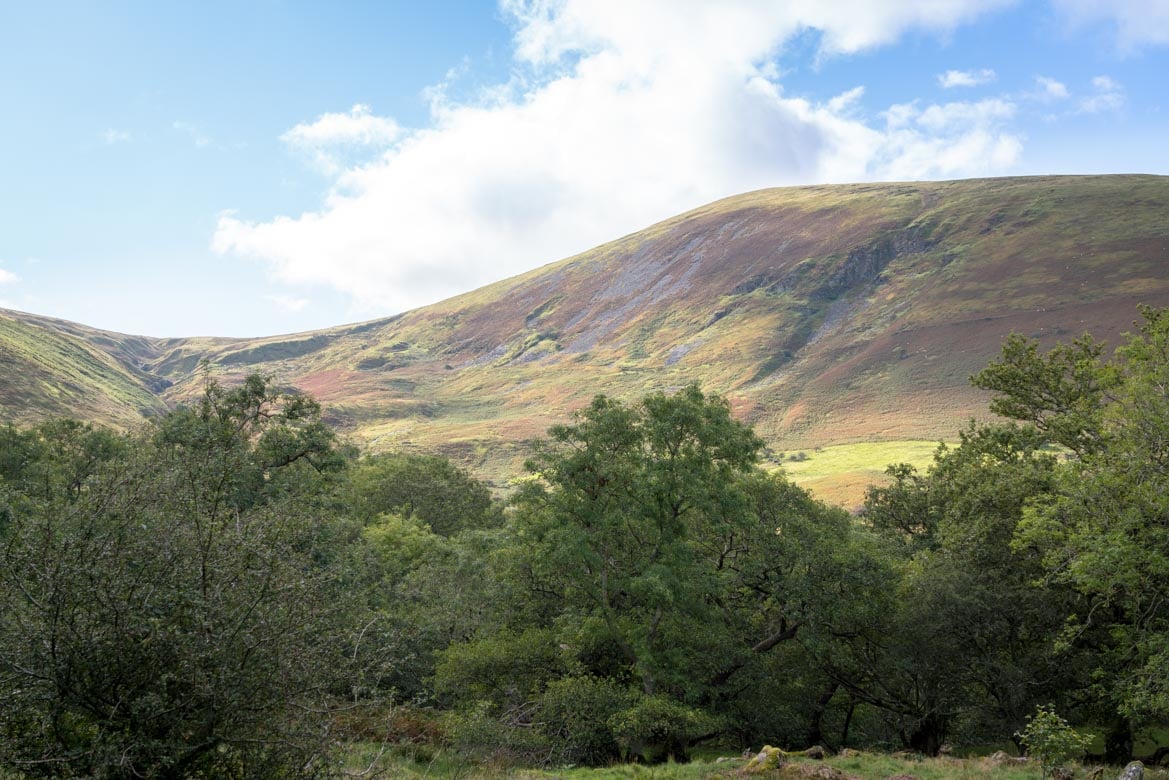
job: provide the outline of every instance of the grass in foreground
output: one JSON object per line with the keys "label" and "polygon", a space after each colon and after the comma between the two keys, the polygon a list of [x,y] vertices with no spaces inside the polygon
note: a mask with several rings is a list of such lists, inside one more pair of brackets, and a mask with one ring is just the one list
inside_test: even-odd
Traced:
{"label": "grass in foreground", "polygon": [[[746,759],[735,757],[719,761],[708,758],[685,764],[670,763],[654,766],[629,764],[602,768],[571,767],[547,769],[506,768],[476,765],[447,751],[433,749],[427,746],[395,746],[384,748],[370,744],[361,744],[352,749],[345,764],[350,776],[394,778],[409,780],[456,778],[460,780],[488,780],[492,778],[511,778],[515,780],[730,780],[743,777],[781,778],[828,778],[827,767],[837,770],[836,779],[883,780],[898,776],[910,776],[919,780],[1040,780],[1042,772],[1037,764],[1001,764],[982,758],[927,758],[863,752],[848,756],[835,756],[822,761],[794,759],[794,766],[757,775],[743,775]],[[1146,769],[1145,780],[1169,780],[1169,770]],[[1075,778],[1087,778],[1091,768],[1076,766]],[[1119,774],[1120,768],[1107,768],[1102,776],[1109,779]]]}

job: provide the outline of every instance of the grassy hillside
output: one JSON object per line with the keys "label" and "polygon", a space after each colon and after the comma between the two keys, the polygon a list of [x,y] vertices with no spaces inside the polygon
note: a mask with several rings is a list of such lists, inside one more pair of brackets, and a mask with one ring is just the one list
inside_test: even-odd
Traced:
{"label": "grassy hillside", "polygon": [[[599,392],[629,398],[694,382],[730,398],[737,414],[752,422],[777,453],[881,441],[873,457],[951,436],[969,417],[985,415],[985,396],[968,386],[967,378],[997,354],[1002,337],[1015,330],[1049,343],[1088,331],[1111,341],[1130,328],[1140,303],[1169,306],[1169,178],[1147,176],[1013,178],[932,183],[847,185],[765,190],[719,201],[574,257],[440,303],[392,318],[312,333],[250,340],[135,340],[41,319],[6,319],[66,345],[41,357],[50,375],[38,386],[0,386],[3,415],[19,419],[62,408],[53,402],[51,368],[73,364],[82,352],[111,369],[80,395],[95,394],[84,415],[121,422],[161,399],[170,404],[198,391],[200,360],[225,381],[258,370],[312,392],[331,410],[332,420],[370,450],[409,449],[442,452],[499,482],[518,473],[527,442]],[[840,474],[816,474],[818,489],[847,503],[873,469],[854,450]],[[0,341],[7,354],[19,328],[11,323]]]}
{"label": "grassy hillside", "polygon": [[[134,338],[82,328],[65,322],[0,311],[0,422],[26,423],[52,416],[67,416],[100,421],[120,428],[140,424],[144,417],[165,410],[166,404],[157,394],[165,389],[166,382],[134,368],[130,354],[139,344]],[[120,361],[111,352],[124,352],[127,362]]]}

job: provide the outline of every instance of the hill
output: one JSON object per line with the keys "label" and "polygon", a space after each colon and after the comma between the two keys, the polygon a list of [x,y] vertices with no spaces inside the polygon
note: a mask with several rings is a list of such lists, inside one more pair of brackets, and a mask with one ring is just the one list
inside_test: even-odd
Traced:
{"label": "hill", "polygon": [[[736,414],[755,425],[775,453],[862,442],[908,442],[949,437],[971,417],[985,416],[986,398],[966,380],[997,354],[1002,337],[1016,331],[1050,344],[1087,331],[1112,342],[1132,326],[1139,304],[1169,306],[1169,178],[1148,176],[1010,178],[945,182],[801,187],[759,191],[715,202],[581,254],[437,304],[385,319],[304,334],[253,339],[155,339],[125,336],[11,311],[0,317],[0,415],[20,422],[62,412],[120,425],[191,396],[202,383],[201,361],[224,382],[257,370],[312,393],[327,407],[333,423],[371,450],[406,449],[440,452],[497,481],[518,474],[528,441],[600,392],[627,399],[696,382],[731,399]],[[823,487],[854,500],[864,469],[850,482],[836,477]]]}

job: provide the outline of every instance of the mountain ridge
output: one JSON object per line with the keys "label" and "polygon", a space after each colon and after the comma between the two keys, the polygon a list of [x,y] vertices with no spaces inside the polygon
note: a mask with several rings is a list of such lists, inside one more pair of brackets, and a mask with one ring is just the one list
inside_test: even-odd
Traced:
{"label": "mountain ridge", "polygon": [[[1137,317],[1137,304],[1169,306],[1169,177],[1119,175],[1008,178],[916,183],[830,185],[762,190],[716,201],[574,256],[438,303],[387,318],[295,334],[254,338],[157,339],[117,334],[35,315],[3,313],[0,332],[0,360],[15,353],[7,333],[22,328],[24,344],[37,329],[62,346],[35,365],[43,372],[70,356],[89,361],[96,386],[74,394],[87,418],[124,425],[194,395],[208,373],[229,382],[256,369],[312,393],[325,405],[333,422],[368,450],[405,449],[440,452],[497,481],[518,473],[526,443],[601,392],[626,399],[699,381],[705,389],[728,396],[737,415],[754,424],[774,450],[873,440],[936,439],[952,435],[970,417],[986,416],[985,397],[966,380],[997,354],[1002,338],[1014,330],[1050,343],[1089,331],[1114,343]],[[0,383],[0,415],[13,422],[34,419],[69,403],[38,402],[35,388],[12,388]],[[80,388],[86,375],[78,368],[70,381]]]}

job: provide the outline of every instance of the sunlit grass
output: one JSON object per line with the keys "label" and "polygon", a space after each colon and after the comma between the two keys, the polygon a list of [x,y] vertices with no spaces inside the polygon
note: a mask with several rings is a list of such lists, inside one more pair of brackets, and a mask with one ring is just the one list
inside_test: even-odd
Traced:
{"label": "sunlit grass", "polygon": [[888,482],[885,471],[890,464],[907,463],[923,471],[931,464],[939,442],[922,440],[867,442],[836,445],[819,448],[787,451],[777,460],[785,473],[792,481],[808,490],[824,501],[851,509],[861,505],[867,486]]}
{"label": "sunlit grass", "polygon": [[935,441],[917,440],[907,441],[867,442],[835,445],[819,448],[786,452],[782,464],[783,469],[793,481],[798,482],[856,472],[872,473],[875,477],[882,475],[889,464],[908,463],[922,470],[930,465],[939,443]]}

